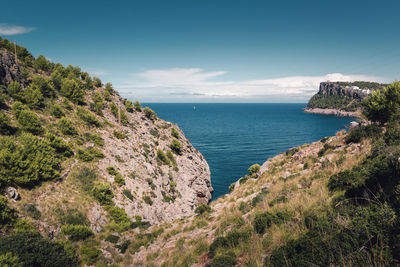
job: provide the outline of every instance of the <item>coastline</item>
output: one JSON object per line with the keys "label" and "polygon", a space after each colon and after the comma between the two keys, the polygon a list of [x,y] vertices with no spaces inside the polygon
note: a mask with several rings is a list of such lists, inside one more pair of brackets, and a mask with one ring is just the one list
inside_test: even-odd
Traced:
{"label": "coastline", "polygon": [[355,117],[359,118],[361,116],[361,112],[359,111],[355,111],[353,112],[335,109],[329,108],[325,109],[321,108],[309,108],[307,107],[302,110],[306,113],[313,114],[332,115],[334,115],[340,117]]}

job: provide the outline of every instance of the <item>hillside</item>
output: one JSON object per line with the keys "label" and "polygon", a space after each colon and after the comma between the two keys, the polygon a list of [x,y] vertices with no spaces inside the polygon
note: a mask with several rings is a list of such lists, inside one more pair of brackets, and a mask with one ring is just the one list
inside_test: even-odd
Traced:
{"label": "hillside", "polygon": [[324,82],[320,83],[319,91],[310,99],[304,111],[308,113],[327,114],[331,115],[342,116],[359,117],[361,110],[361,101],[365,98],[372,92],[376,90],[381,90],[386,85],[372,82],[367,82],[357,81],[355,82]]}
{"label": "hillside", "polygon": [[249,167],[249,173],[229,186],[230,193],[209,204],[212,190],[208,164],[176,125],[162,120],[150,109],[120,97],[109,82],[105,84],[75,67],[52,63],[42,56],[35,59],[25,48],[17,47],[18,63],[12,53],[14,47],[6,40],[0,39],[0,108],[0,185],[2,192],[0,196],[0,266],[248,266],[398,266],[400,262],[400,83],[396,82],[372,93],[364,101],[364,115],[369,123],[353,125],[348,133],[344,130],[316,142],[291,149],[270,159],[261,166],[256,164]]}

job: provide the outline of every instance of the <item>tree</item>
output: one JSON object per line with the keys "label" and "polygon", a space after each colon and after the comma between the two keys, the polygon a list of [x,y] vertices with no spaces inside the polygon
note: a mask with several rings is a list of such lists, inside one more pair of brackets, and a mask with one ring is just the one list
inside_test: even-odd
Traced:
{"label": "tree", "polygon": [[41,92],[41,94],[45,97],[54,97],[55,95],[54,88],[53,90],[53,85],[50,81],[50,80],[45,78],[41,76],[35,76],[32,80],[32,81],[31,85],[33,89],[36,89]]}
{"label": "tree", "polygon": [[143,112],[147,118],[149,118],[151,120],[155,120],[157,117],[156,113],[151,109],[149,107],[145,107],[143,110]]}
{"label": "tree", "polygon": [[59,120],[58,125],[58,127],[63,134],[68,135],[72,135],[70,136],[76,135],[79,133],[73,125],[72,121],[64,117],[63,117]]}
{"label": "tree", "polygon": [[99,87],[103,86],[102,85],[102,82],[100,78],[96,77],[94,77],[93,80],[94,86]]}
{"label": "tree", "polygon": [[177,139],[173,139],[173,140],[170,145],[171,150],[178,155],[181,155],[182,153],[181,148],[182,150],[182,146],[181,144]]}
{"label": "tree", "polygon": [[36,59],[34,63],[34,67],[40,70],[47,71],[49,70],[51,65],[49,61],[42,55],[39,55],[37,59]]}
{"label": "tree", "polygon": [[378,90],[373,92],[369,97],[364,100],[363,104],[365,108],[364,113],[369,120],[383,124],[387,122],[392,119],[396,118],[399,114],[400,100],[400,82],[394,82],[383,89],[382,92]]}
{"label": "tree", "polygon": [[12,81],[8,86],[7,90],[10,95],[17,100],[21,101],[23,97],[22,88],[22,87],[20,83],[16,81]]}
{"label": "tree", "polygon": [[134,105],[134,109],[139,112],[141,112],[142,108],[140,102],[139,101],[135,101]]}
{"label": "tree", "polygon": [[23,90],[23,96],[21,100],[25,103],[31,108],[34,109],[38,109],[43,107],[44,105],[44,98],[40,90],[36,88],[35,88],[31,85],[29,86]]}
{"label": "tree", "polygon": [[33,134],[38,135],[43,134],[44,130],[41,126],[40,120],[38,116],[34,113],[32,111],[28,110],[26,106],[19,102],[15,102],[12,107],[13,112],[19,124],[21,125],[23,129]]}
{"label": "tree", "polygon": [[63,80],[62,78],[61,90],[61,94],[63,95],[73,102],[77,104],[84,104],[84,97],[85,93],[83,89],[83,86],[81,81],[76,79],[64,78]]}
{"label": "tree", "polygon": [[124,103],[126,110],[131,113],[134,111],[134,107],[132,101],[128,100],[125,100]]}

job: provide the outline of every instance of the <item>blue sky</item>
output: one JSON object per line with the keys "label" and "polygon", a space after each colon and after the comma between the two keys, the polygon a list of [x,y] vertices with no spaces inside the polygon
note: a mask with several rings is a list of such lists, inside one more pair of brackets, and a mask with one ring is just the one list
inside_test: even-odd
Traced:
{"label": "blue sky", "polygon": [[55,62],[76,65],[106,81],[111,81],[123,96],[146,102],[305,102],[318,88],[319,82],[326,80],[365,80],[389,82],[399,78],[400,62],[400,21],[398,17],[400,1],[322,1],[221,1],[151,1],[39,1],[5,1],[2,5],[2,15],[0,19],[0,36],[14,40],[26,47],[36,56],[42,54]]}

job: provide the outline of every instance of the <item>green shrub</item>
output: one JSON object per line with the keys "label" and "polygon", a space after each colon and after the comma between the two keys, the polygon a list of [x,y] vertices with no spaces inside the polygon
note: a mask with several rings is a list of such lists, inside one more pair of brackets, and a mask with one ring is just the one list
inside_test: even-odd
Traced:
{"label": "green shrub", "polygon": [[105,239],[105,241],[115,244],[118,243],[118,242],[120,238],[119,236],[110,234],[111,235],[108,235]]}
{"label": "green shrub", "polygon": [[6,197],[0,195],[0,225],[1,227],[7,225],[13,224],[17,218],[16,214],[14,210],[8,206],[8,202]]}
{"label": "green shrub", "polygon": [[98,150],[93,147],[87,147],[89,148],[79,149],[78,148],[77,155],[80,160],[81,160],[85,162],[89,162],[94,160],[95,158],[99,158],[101,159],[105,157],[105,156],[102,152]]}
{"label": "green shrub", "polygon": [[125,126],[127,126],[129,123],[129,119],[124,110],[122,109],[120,109],[120,123]]}
{"label": "green shrub", "polygon": [[197,208],[196,206],[195,213],[200,215],[201,214],[208,212],[211,212],[211,207],[209,205],[205,204],[203,204],[199,205]]}
{"label": "green shrub", "polygon": [[125,185],[125,180],[122,176],[122,175],[118,173],[114,178],[114,182],[119,186],[121,186]]}
{"label": "green shrub", "polygon": [[91,141],[96,145],[100,147],[103,147],[104,145],[104,139],[98,134],[92,134],[89,133],[85,134],[87,137],[87,139]]}
{"label": "green shrub", "polygon": [[51,65],[49,61],[42,55],[39,55],[34,62],[34,67],[39,70],[45,71],[49,71],[51,67]]}
{"label": "green shrub", "polygon": [[1,112],[0,113],[0,134],[5,135],[10,135],[14,133],[15,131],[15,130],[11,125],[11,121],[9,117]]}
{"label": "green shrub", "polygon": [[43,134],[44,130],[41,125],[41,123],[39,117],[33,112],[29,110],[23,105],[19,102],[15,102],[12,107],[13,112],[19,124],[21,125],[22,129],[23,129],[33,134],[38,135]]}
{"label": "green shrub", "polygon": [[87,226],[81,225],[73,225],[69,224],[61,227],[61,233],[67,236],[68,236],[71,241],[76,241],[83,240],[89,237],[94,235],[93,231],[89,228]]}
{"label": "green shrub", "polygon": [[114,129],[113,134],[117,139],[123,139],[127,138],[126,134],[115,130]]}
{"label": "green shrub", "polygon": [[83,108],[78,108],[78,114],[79,118],[87,123],[87,124],[92,125],[98,127],[100,127],[101,126],[101,122],[98,120],[96,116],[89,111]]}
{"label": "green shrub", "polygon": [[163,163],[167,165],[170,165],[171,163],[169,159],[166,155],[162,150],[158,149],[157,152],[157,160],[158,160]]}
{"label": "green shrub", "polygon": [[112,203],[113,193],[110,188],[109,184],[105,184],[100,183],[96,184],[95,184],[92,189],[91,192],[95,199],[102,205],[111,205]]}
{"label": "green shrub", "polygon": [[90,265],[94,265],[99,258],[100,258],[102,254],[100,250],[94,246],[94,244],[87,242],[82,245],[80,251],[80,255],[82,259],[83,262],[90,266]]}
{"label": "green shrub", "polygon": [[382,133],[382,129],[376,125],[372,124],[370,125],[361,126],[356,129],[351,130],[346,137],[346,143],[357,143],[361,142],[362,139],[369,138],[373,138],[377,137]]}
{"label": "green shrub", "polygon": [[50,110],[51,114],[52,115],[57,118],[61,118],[61,117],[65,116],[65,115],[60,105],[56,104],[52,105]]}
{"label": "green shrub", "polygon": [[170,145],[171,150],[176,154],[178,155],[182,155],[182,146],[180,142],[176,139],[173,139]]}
{"label": "green shrub", "polygon": [[21,101],[25,103],[28,106],[33,109],[38,109],[43,107],[44,105],[44,98],[42,94],[39,90],[34,88],[31,85],[27,87],[22,91],[22,96]]}
{"label": "green shrub", "polygon": [[45,135],[45,139],[49,144],[52,148],[54,148],[57,153],[64,157],[70,157],[74,155],[71,145],[66,142],[61,138],[54,135],[55,134],[48,133]]}
{"label": "green shrub", "polygon": [[251,231],[239,231],[235,230],[230,232],[224,237],[220,237],[216,238],[210,246],[208,254],[208,256],[210,259],[214,258],[217,254],[218,249],[232,249],[236,247],[241,243],[239,242],[246,242],[250,239],[251,235]]}
{"label": "green shrub", "polygon": [[0,254],[11,253],[18,256],[19,261],[23,263],[23,266],[52,266],[56,267],[58,266],[62,267],[67,266],[77,266],[78,260],[75,255],[68,255],[64,249],[63,246],[55,242],[50,241],[41,237],[39,234],[31,232],[19,232],[10,235],[4,236],[0,238]]}
{"label": "green shrub", "polygon": [[111,207],[111,206],[107,208],[107,210],[109,215],[112,219],[114,222],[113,227],[115,231],[122,232],[128,230],[131,226],[131,221],[129,217],[127,215],[124,209],[114,206]]}
{"label": "green shrub", "polygon": [[119,245],[114,246],[120,250],[120,253],[124,254],[128,248],[131,242],[129,239],[125,240]]}
{"label": "green shrub", "polygon": [[230,193],[234,191],[235,187],[235,184],[237,183],[232,183],[228,188]]}
{"label": "green shrub", "polygon": [[134,105],[134,109],[139,112],[143,111],[142,110],[142,109],[141,105],[139,101],[135,101]]}
{"label": "green shrub", "polygon": [[103,86],[102,85],[102,82],[100,78],[96,77],[93,77],[93,80],[94,86],[99,87]]}
{"label": "green shrub", "polygon": [[71,121],[65,117],[64,117],[60,119],[58,123],[58,127],[61,132],[66,135],[69,135],[73,136],[78,134],[78,132],[76,128],[73,125],[72,121]]}
{"label": "green shrub", "polygon": [[21,267],[23,266],[21,262],[19,262],[19,257],[10,252],[6,252],[8,253],[2,254],[0,256],[0,266],[9,267]]}
{"label": "green shrub", "polygon": [[262,167],[258,164],[253,164],[248,170],[249,174],[253,177],[255,177],[260,170],[260,167]]}
{"label": "green shrub", "polygon": [[111,113],[115,116],[113,117],[118,118],[118,108],[114,102],[113,101],[110,105]]}
{"label": "green shrub", "polygon": [[115,92],[114,91],[112,83],[108,82],[105,84],[105,90],[108,91],[111,95]]}
{"label": "green shrub", "polygon": [[166,193],[165,191],[161,191],[163,198],[163,202],[168,202],[166,203],[174,202],[175,200],[171,195]]}
{"label": "green shrub", "polygon": [[153,110],[148,107],[145,107],[143,110],[144,115],[148,118],[148,119],[153,120],[157,119],[157,115],[156,114]]}
{"label": "green shrub", "polygon": [[264,234],[267,227],[268,229],[272,224],[276,224],[278,225],[283,223],[291,219],[292,215],[290,213],[286,212],[278,212],[274,213],[268,212],[264,212],[264,213],[256,215],[256,216],[254,220],[254,228],[256,233],[260,234]]}
{"label": "green shrub", "polygon": [[114,176],[118,174],[118,173],[114,167],[110,166],[106,168],[106,169],[108,173],[109,174]]}
{"label": "green shrub", "polygon": [[55,95],[53,85],[50,80],[45,78],[41,76],[36,76],[34,77],[33,77],[31,85],[32,89],[36,90],[41,93],[44,97],[54,97]]}
{"label": "green shrub", "polygon": [[252,207],[256,207],[257,204],[263,201],[268,193],[268,191],[264,190],[263,189],[260,193],[255,196],[252,200]]}
{"label": "green shrub", "polygon": [[335,147],[329,144],[325,143],[323,147],[318,153],[318,157],[322,157],[326,152],[327,151],[331,149],[334,149]]}
{"label": "green shrub", "polygon": [[23,90],[21,84],[17,81],[11,81],[11,82],[8,86],[7,90],[10,95],[15,99],[19,101],[22,101],[23,99]]}
{"label": "green shrub", "polygon": [[103,112],[102,111],[105,107],[105,105],[103,101],[103,97],[97,92],[96,91],[93,95],[93,99],[94,105],[91,109],[95,111],[95,113],[101,116],[103,116]]}
{"label": "green shrub", "polygon": [[35,205],[28,203],[23,205],[22,210],[26,212],[32,218],[37,220],[41,218],[41,213],[37,208]]}
{"label": "green shrub", "polygon": [[64,78],[62,81],[61,87],[60,91],[62,95],[66,97],[71,101],[74,103],[79,104],[84,104],[85,102],[84,98],[85,94],[84,87],[81,81],[77,79]]}
{"label": "green shrub", "polygon": [[270,208],[271,207],[278,203],[282,203],[287,202],[287,197],[284,195],[280,195],[282,196],[278,196],[269,203]]}
{"label": "green shrub", "polygon": [[124,188],[123,193],[126,197],[132,201],[134,200],[134,196],[132,194],[130,190],[126,189],[125,190]]}
{"label": "green shrub", "polygon": [[175,171],[179,171],[179,167],[178,169],[177,164],[174,156],[173,155],[172,151],[170,150],[168,150],[166,155],[167,155],[168,158],[172,164],[173,167]]}
{"label": "green shrub", "polygon": [[57,211],[57,215],[58,213],[60,219],[60,223],[63,225],[68,225],[66,224],[73,225],[81,225],[85,226],[89,225],[89,222],[85,215],[80,211],[76,209],[68,209],[65,211],[61,209],[58,209]]}
{"label": "green shrub", "polygon": [[179,139],[179,133],[175,128],[171,128],[171,135],[177,139]]}
{"label": "green shrub", "polygon": [[148,196],[143,196],[143,199],[145,203],[151,206],[153,203],[152,199]]}
{"label": "green shrub", "polygon": [[30,134],[23,134],[16,139],[16,140],[9,137],[4,137],[0,138],[0,184],[14,184],[22,186],[33,186],[42,181],[58,179],[61,160],[56,157],[56,152],[46,141],[38,138]]}
{"label": "green shrub", "polygon": [[132,102],[133,101],[127,100],[125,100],[124,103],[126,110],[131,113],[134,111],[134,106]]}

